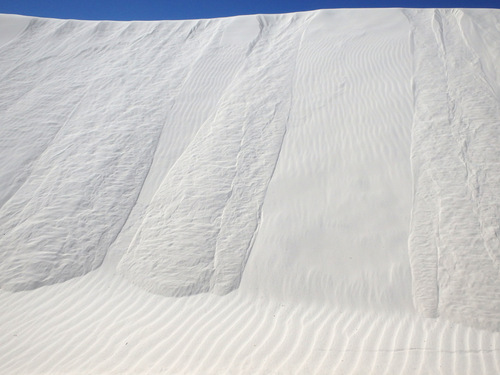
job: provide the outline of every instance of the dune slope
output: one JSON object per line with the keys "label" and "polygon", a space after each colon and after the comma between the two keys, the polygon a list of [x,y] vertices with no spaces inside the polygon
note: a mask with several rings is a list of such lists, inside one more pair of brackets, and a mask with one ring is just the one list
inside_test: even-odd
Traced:
{"label": "dune slope", "polygon": [[203,20],[147,22],[108,22],[41,19],[0,14],[0,374],[104,373],[381,374],[500,374],[500,201],[496,190],[500,177],[500,10],[362,9],[330,10],[281,15],[262,15]]}

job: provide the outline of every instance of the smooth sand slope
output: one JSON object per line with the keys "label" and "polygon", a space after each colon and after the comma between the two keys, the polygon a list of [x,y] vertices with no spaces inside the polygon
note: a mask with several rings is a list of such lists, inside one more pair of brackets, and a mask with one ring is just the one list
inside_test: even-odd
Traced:
{"label": "smooth sand slope", "polygon": [[208,20],[145,22],[101,22],[56,20],[0,15],[0,374],[493,374],[500,373],[500,141],[500,10],[367,10],[325,10],[295,14],[247,16]]}

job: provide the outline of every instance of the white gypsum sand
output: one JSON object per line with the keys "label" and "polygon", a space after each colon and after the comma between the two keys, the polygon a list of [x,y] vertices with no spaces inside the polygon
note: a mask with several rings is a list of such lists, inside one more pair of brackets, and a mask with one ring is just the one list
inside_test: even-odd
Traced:
{"label": "white gypsum sand", "polygon": [[14,39],[25,30],[28,25],[30,21],[30,17],[25,17],[16,15],[12,15],[0,14],[0,47],[1,47]]}
{"label": "white gypsum sand", "polygon": [[500,197],[495,193],[500,181],[500,10],[353,9],[184,21],[138,22],[71,21],[0,15],[0,374],[293,374],[500,374]]}

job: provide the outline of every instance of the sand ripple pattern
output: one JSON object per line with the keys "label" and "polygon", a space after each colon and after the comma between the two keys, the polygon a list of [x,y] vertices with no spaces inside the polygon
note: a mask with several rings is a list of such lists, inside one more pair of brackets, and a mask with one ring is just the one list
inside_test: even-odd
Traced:
{"label": "sand ripple pattern", "polygon": [[280,303],[250,299],[234,293],[221,297],[210,294],[179,298],[168,298],[148,293],[122,279],[95,271],[83,277],[46,288],[13,294],[0,292],[0,374],[89,374],[153,374],[157,373],[178,374],[386,374],[497,374],[500,369],[500,334],[476,329],[438,319],[425,319],[405,313],[368,312],[319,304]]}
{"label": "sand ripple pattern", "polygon": [[[411,55],[408,32],[394,33],[392,27],[408,31],[408,22],[399,10],[390,11],[383,22],[373,21],[371,12],[361,10],[363,22],[352,23],[348,12],[342,15],[332,11],[319,12],[312,17],[302,35],[293,87],[293,103],[286,135],[276,170],[270,183],[263,209],[263,219],[240,286],[247,292],[268,295],[278,299],[314,300],[358,307],[412,309],[410,270],[408,260],[407,242],[411,205],[411,177],[409,161],[412,117],[411,72]],[[368,27],[374,32],[366,33]]]}
{"label": "sand ripple pattern", "polygon": [[[186,76],[193,56],[212,34],[210,22],[167,23],[147,23],[137,30],[135,24],[120,23],[34,20],[17,44],[9,45],[12,55],[22,57],[22,63],[10,69],[8,79],[2,80],[0,93],[11,93],[12,98],[1,101],[8,120],[2,127],[1,154],[20,151],[22,157],[16,158],[17,164],[1,167],[2,182],[8,185],[0,211],[1,245],[0,264],[0,286],[9,290],[23,290],[63,281],[90,271],[100,265],[110,245],[117,236],[136,201],[150,167],[166,114]],[[204,30],[202,39],[193,37]]]}
{"label": "sand ripple pattern", "polygon": [[[500,329],[500,222],[500,198],[497,191],[500,181],[500,101],[498,95],[498,82],[489,78],[488,65],[481,63],[492,59],[487,50],[478,52],[471,47],[471,41],[483,36],[475,30],[464,30],[462,25],[470,25],[474,12],[455,10],[423,10],[407,12],[414,29],[415,73],[414,81],[415,111],[412,135],[412,165],[414,181],[414,203],[410,239],[410,251],[416,306],[427,316],[445,316],[454,320],[482,327]],[[483,38],[500,37],[498,30],[491,28]],[[499,61],[500,55],[497,51],[492,61]]]}
{"label": "sand ripple pattern", "polygon": [[23,32],[0,49],[0,161],[0,185],[0,374],[437,374],[500,374],[500,334],[498,330],[498,249],[499,101],[500,11],[368,10],[331,10],[272,16],[249,16],[224,19],[162,22],[89,22],[34,19]]}
{"label": "sand ripple pattern", "polygon": [[189,145],[167,174],[148,207],[145,217],[127,252],[119,264],[119,272],[135,283],[153,292],[165,295],[187,295],[211,291],[218,294],[228,293],[238,286],[258,224],[262,202],[276,163],[285,131],[291,104],[291,83],[294,71],[296,53],[300,34],[295,31],[301,24],[294,15],[275,18],[259,17],[259,32],[251,44],[244,64],[220,99],[213,117],[205,122]]}

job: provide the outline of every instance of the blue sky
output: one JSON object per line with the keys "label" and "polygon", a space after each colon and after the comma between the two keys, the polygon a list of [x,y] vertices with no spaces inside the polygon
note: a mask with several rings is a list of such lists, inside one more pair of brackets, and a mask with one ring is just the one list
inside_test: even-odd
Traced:
{"label": "blue sky", "polygon": [[8,13],[57,18],[123,20],[189,19],[222,17],[245,14],[268,13],[282,13],[325,8],[410,7],[438,7],[442,8],[461,7],[486,8],[500,8],[500,0],[356,0],[352,1],[344,0],[329,1],[323,0],[259,0],[243,2],[236,0],[203,1],[167,0],[9,0],[0,0],[0,13]]}

